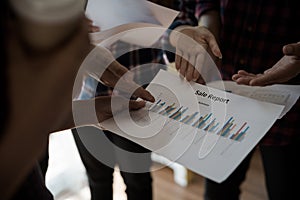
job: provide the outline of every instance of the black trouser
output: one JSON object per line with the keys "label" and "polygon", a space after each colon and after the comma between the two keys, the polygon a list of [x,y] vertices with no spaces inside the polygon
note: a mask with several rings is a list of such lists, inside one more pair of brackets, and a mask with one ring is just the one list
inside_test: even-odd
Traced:
{"label": "black trouser", "polygon": [[[152,179],[150,171],[151,163],[151,155],[148,150],[126,139],[108,131],[101,132],[99,129],[92,127],[82,127],[77,130],[75,129],[72,130],[76,145],[77,145],[82,161],[86,169],[89,180],[92,200],[113,200],[113,191],[112,187],[113,183],[113,178],[114,166],[118,165],[121,171],[121,175],[126,185],[126,192],[128,200],[152,200]],[[135,158],[130,156],[129,157],[118,155],[118,147],[126,151],[138,153],[145,153],[142,157],[142,159]],[[135,173],[134,168],[140,164],[141,173]],[[127,170],[132,166],[133,171],[126,172],[121,170],[123,168]]]}
{"label": "black trouser", "polygon": [[[261,145],[260,148],[265,174],[266,185],[268,194],[270,200],[282,200],[299,199],[300,194],[298,190],[300,185],[299,183],[300,167],[299,160],[299,154],[300,144],[299,139],[292,144],[283,146],[265,146]],[[207,179],[205,184],[206,188],[205,197],[206,200],[235,200],[239,199],[240,191],[240,187],[242,183],[245,179],[248,168],[250,163],[251,157],[253,153],[250,153],[239,166],[225,181],[220,184]]]}

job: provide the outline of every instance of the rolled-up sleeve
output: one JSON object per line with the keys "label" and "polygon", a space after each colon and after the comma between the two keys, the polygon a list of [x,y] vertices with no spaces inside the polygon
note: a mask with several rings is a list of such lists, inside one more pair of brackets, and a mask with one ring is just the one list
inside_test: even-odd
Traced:
{"label": "rolled-up sleeve", "polygon": [[173,29],[181,25],[189,25],[194,26],[198,24],[198,20],[195,15],[197,6],[198,0],[180,0],[179,6],[178,8],[180,12],[179,14],[170,28]]}
{"label": "rolled-up sleeve", "polygon": [[198,19],[199,19],[200,16],[204,13],[211,10],[215,10],[219,11],[220,9],[220,0],[198,0],[196,6],[195,11],[196,9],[195,14]]}
{"label": "rolled-up sleeve", "polygon": [[219,10],[220,8],[220,0],[180,0],[179,7],[180,14],[179,12],[179,14],[173,23],[170,27],[170,29],[173,29],[181,25],[186,25],[197,26],[198,24],[199,17],[204,13],[210,10]]}

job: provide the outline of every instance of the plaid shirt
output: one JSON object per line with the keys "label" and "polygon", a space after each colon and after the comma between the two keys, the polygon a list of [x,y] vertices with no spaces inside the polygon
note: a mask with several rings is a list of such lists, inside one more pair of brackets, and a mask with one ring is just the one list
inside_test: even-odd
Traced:
{"label": "plaid shirt", "polygon": [[[242,1],[226,0],[182,0],[180,6],[181,13],[175,23],[175,26],[182,24],[198,25],[199,16],[210,10],[215,10],[219,11],[221,16],[222,28],[220,38],[221,49],[223,56],[221,70],[224,79],[230,79],[233,74],[242,69],[255,73],[261,73],[265,70],[271,67],[283,56],[282,51],[283,45],[300,41],[300,14],[299,10],[300,4],[298,1],[290,0],[281,1],[277,0],[246,0]],[[261,142],[261,144],[268,145],[285,145],[300,137],[299,128],[298,129],[300,105],[298,101],[287,115],[276,122]],[[299,76],[288,83],[291,84],[299,84]]]}

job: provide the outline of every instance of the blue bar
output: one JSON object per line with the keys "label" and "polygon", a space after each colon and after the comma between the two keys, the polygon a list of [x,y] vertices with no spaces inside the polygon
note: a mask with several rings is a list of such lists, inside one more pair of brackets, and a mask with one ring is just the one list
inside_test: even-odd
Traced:
{"label": "blue bar", "polygon": [[171,106],[167,106],[165,109],[160,111],[159,114],[165,114],[163,113],[167,112],[167,110],[171,108]]}
{"label": "blue bar", "polygon": [[181,118],[181,115],[185,113],[188,109],[189,108],[185,108],[181,113],[174,118],[172,119],[177,120],[180,116]]}
{"label": "blue bar", "polygon": [[151,111],[155,112],[158,112],[165,104],[165,102],[164,102],[160,104],[155,108],[157,109]]}
{"label": "blue bar", "polygon": [[167,117],[171,118],[175,116],[183,107],[181,105],[181,107],[177,109],[177,111],[169,116]]}
{"label": "blue bar", "polygon": [[222,128],[222,129],[226,127],[226,126],[233,118],[234,117],[230,117],[227,122],[226,122]]}
{"label": "blue bar", "polygon": [[220,130],[217,134],[219,134],[224,135],[220,133],[223,131],[225,130],[223,129],[227,126],[228,122],[229,124],[230,122],[233,118],[234,117],[230,117]]}
{"label": "blue bar", "polygon": [[187,124],[191,121],[197,116],[198,112],[195,112],[185,123]]}
{"label": "blue bar", "polygon": [[161,99],[160,99],[155,103],[157,104],[155,104],[148,110],[153,111],[156,106],[161,102]]}
{"label": "blue bar", "polygon": [[210,126],[215,122],[216,118],[214,118],[204,129],[206,132]]}
{"label": "blue bar", "polygon": [[167,115],[171,113],[175,108],[176,107],[172,108],[171,108],[162,115]]}
{"label": "blue bar", "polygon": [[219,124],[219,122],[208,131],[211,132],[215,131],[215,130]]}
{"label": "blue bar", "polygon": [[197,127],[198,128],[201,126],[211,117],[212,113],[211,113],[206,117],[207,118],[203,120]]}
{"label": "blue bar", "polygon": [[246,132],[249,128],[249,125],[245,130],[238,135],[235,140],[238,141],[239,141],[239,140]]}
{"label": "blue bar", "polygon": [[195,126],[199,121],[203,119],[203,117],[201,115],[200,118],[193,123],[192,126]]}
{"label": "blue bar", "polygon": [[223,133],[222,135],[221,133],[221,136],[226,137],[230,130],[230,127],[228,127]]}
{"label": "blue bar", "polygon": [[189,116],[188,115],[186,116],[182,119],[179,121],[182,122],[188,118]]}

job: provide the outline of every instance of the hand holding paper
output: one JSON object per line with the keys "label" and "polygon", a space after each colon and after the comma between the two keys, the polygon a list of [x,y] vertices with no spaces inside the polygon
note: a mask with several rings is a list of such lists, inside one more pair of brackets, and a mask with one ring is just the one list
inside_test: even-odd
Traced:
{"label": "hand holding paper", "polygon": [[108,46],[116,41],[121,39],[123,41],[141,46],[151,46],[160,38],[170,25],[178,14],[178,12],[144,0],[89,0],[86,10],[86,15],[94,22],[94,26],[100,26],[101,32],[90,34],[93,44]]}
{"label": "hand holding paper", "polygon": [[226,179],[266,133],[279,116],[284,106],[255,100],[194,83],[190,83],[168,72],[161,70],[147,88],[153,94],[156,99],[155,103],[146,105],[146,107],[129,115],[125,112],[121,112],[112,119],[106,120],[99,125],[119,135],[135,142],[167,158],[172,161],[177,162],[198,173],[217,182],[221,182]]}

